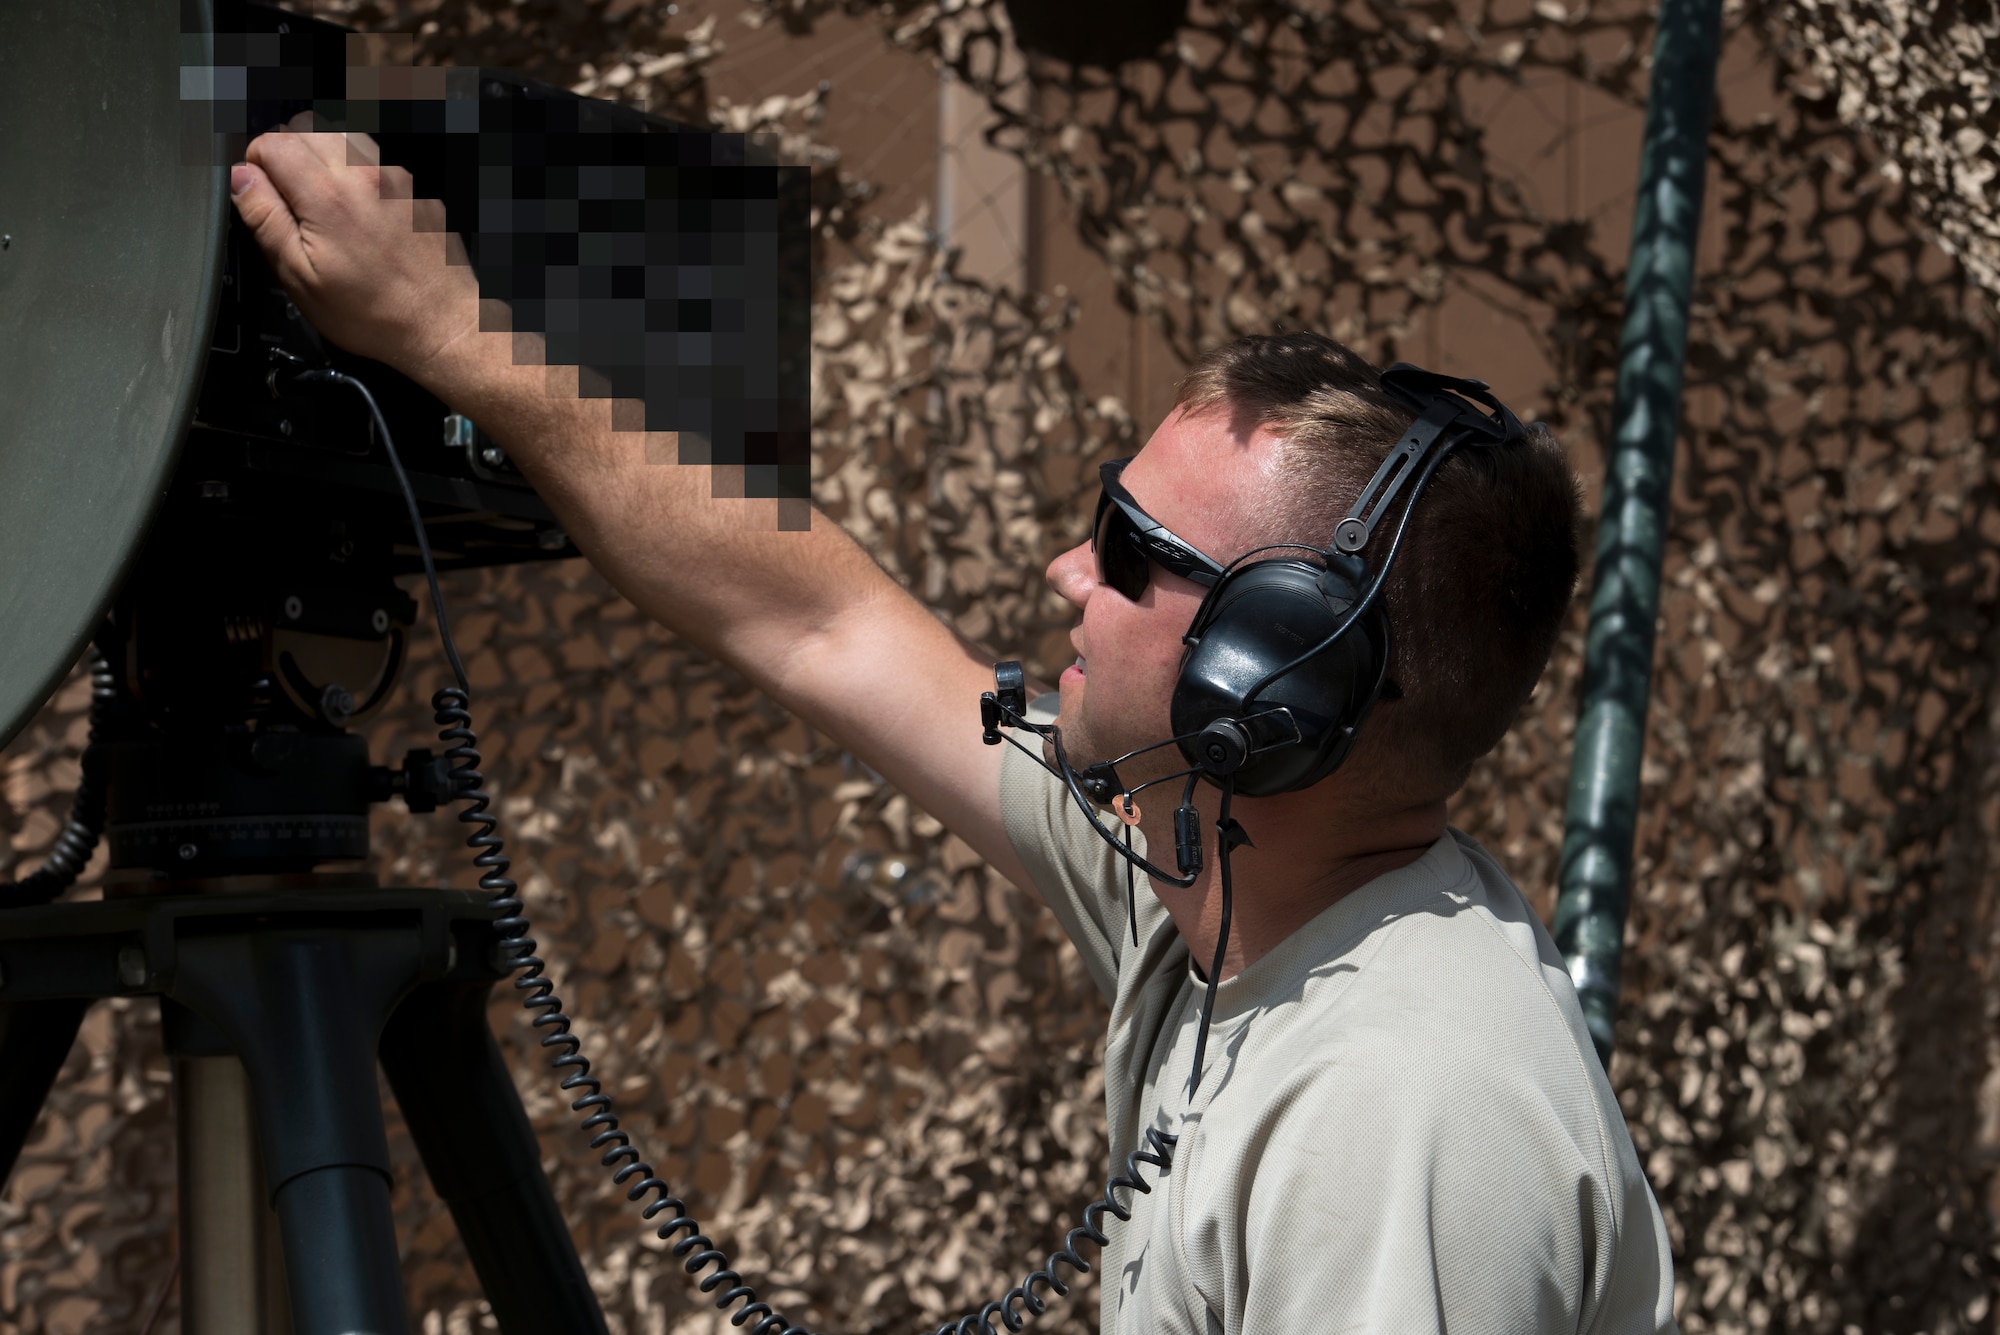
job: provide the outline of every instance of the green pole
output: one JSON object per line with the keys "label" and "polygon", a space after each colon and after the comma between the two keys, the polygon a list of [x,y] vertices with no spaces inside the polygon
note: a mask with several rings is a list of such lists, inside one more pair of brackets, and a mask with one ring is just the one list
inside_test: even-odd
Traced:
{"label": "green pole", "polygon": [[1599,1055],[1608,1065],[1613,1038],[1655,626],[1674,451],[1679,421],[1686,339],[1719,40],[1721,0],[1661,0],[1636,199],[1611,441],[1594,560],[1593,583],[1554,930]]}

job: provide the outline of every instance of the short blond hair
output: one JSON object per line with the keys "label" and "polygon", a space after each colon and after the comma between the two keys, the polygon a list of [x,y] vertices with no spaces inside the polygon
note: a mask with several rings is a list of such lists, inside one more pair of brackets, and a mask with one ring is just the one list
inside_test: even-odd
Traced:
{"label": "short blond hair", "polygon": [[[1537,423],[1524,445],[1460,449],[1439,469],[1420,501],[1384,590],[1392,647],[1388,675],[1399,693],[1379,704],[1357,742],[1357,757],[1377,769],[1383,797],[1412,803],[1444,798],[1461,786],[1475,761],[1496,746],[1530,695],[1550,655],[1576,586],[1582,509],[1577,483],[1559,443]],[[1176,407],[1191,413],[1222,409],[1244,415],[1278,433],[1289,486],[1273,508],[1279,532],[1253,535],[1257,541],[1300,541],[1320,547],[1415,416],[1383,389],[1378,368],[1338,342],[1317,333],[1242,337],[1202,355],[1178,382]],[[1378,563],[1396,515],[1390,514],[1365,556]]]}

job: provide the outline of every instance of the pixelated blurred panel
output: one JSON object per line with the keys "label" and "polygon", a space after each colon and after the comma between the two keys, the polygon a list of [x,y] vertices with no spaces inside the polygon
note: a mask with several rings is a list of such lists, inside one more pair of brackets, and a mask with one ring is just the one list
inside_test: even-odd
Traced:
{"label": "pixelated blurred panel", "polygon": [[810,169],[780,163],[771,147],[753,136],[697,128],[496,69],[411,66],[402,44],[268,6],[230,2],[219,8],[213,65],[183,68],[186,107],[232,155],[251,137],[310,112],[314,129],[367,132],[378,140],[384,161],[410,169],[418,196],[445,202],[448,225],[462,236],[485,297],[508,303],[513,332],[541,334],[548,364],[580,367],[582,394],[644,405],[615,415],[620,427],[677,435],[679,461],[741,468],[744,495],[795,500],[800,518],[809,492]]}

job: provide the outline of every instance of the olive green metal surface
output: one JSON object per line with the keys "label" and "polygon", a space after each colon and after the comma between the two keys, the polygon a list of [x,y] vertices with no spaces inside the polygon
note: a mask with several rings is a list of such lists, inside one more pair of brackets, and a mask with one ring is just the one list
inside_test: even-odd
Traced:
{"label": "olive green metal surface", "polygon": [[1597,1052],[1608,1064],[1618,992],[1665,531],[1669,515],[1672,466],[1679,423],[1687,331],[1719,42],[1720,0],[1661,0],[1637,197],[1613,422],[1597,540],[1578,725],[1568,797],[1554,933],[1579,996]]}
{"label": "olive green metal surface", "polygon": [[[182,14],[206,20],[210,5],[164,0],[0,0],[0,745],[11,739],[75,663],[134,554],[160,500],[193,410],[213,322],[227,218],[226,168],[211,138],[191,145],[200,165],[183,165],[181,114]],[[190,58],[213,45],[205,32],[190,39]]]}

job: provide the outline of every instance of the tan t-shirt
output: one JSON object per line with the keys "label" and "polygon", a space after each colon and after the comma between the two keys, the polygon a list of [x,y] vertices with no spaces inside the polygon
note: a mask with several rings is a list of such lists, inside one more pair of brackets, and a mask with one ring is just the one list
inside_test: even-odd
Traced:
{"label": "tan t-shirt", "polygon": [[1351,892],[1220,988],[1199,1091],[1187,1097],[1196,1026],[1206,990],[1172,921],[1145,883],[1137,890],[1138,947],[1126,920],[1123,865],[1087,828],[1057,780],[1009,747],[1000,786],[1008,837],[1113,1007],[1105,1063],[1112,1162],[1120,1168],[1148,1125],[1180,1136],[1172,1168],[1151,1194],[1135,1197],[1129,1225],[1105,1216],[1102,1335],[1276,1335],[1281,1332],[1672,1332],[1673,1273],[1666,1232],[1551,938],[1505,875],[1473,840],[1453,830],[1413,863]]}

